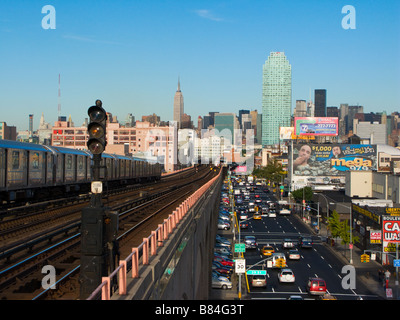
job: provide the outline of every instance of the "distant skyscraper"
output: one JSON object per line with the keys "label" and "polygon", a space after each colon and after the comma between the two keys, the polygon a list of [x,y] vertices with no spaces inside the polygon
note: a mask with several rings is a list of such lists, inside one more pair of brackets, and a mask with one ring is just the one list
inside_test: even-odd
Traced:
{"label": "distant skyscraper", "polygon": [[279,127],[289,127],[291,118],[291,65],[283,52],[271,52],[263,67],[263,81],[262,104],[262,145],[270,145],[279,143]]}
{"label": "distant skyscraper", "polygon": [[232,144],[236,142],[235,137],[237,133],[236,129],[239,129],[239,123],[235,114],[233,113],[216,113],[214,119],[214,126],[217,131],[218,129],[218,134],[223,136],[230,140]]}
{"label": "distant skyscraper", "polygon": [[294,117],[306,117],[307,115],[307,105],[305,100],[296,100],[296,106],[294,114]]}
{"label": "distant skyscraper", "polygon": [[180,81],[178,78],[178,86],[177,90],[175,94],[174,101],[173,120],[177,122],[177,128],[180,129],[182,128],[182,118],[184,111],[184,104],[183,97],[182,93],[180,89]]}
{"label": "distant skyscraper", "polygon": [[315,107],[314,116],[317,117],[326,117],[326,89],[316,89],[315,92],[315,97],[314,99],[315,103]]}

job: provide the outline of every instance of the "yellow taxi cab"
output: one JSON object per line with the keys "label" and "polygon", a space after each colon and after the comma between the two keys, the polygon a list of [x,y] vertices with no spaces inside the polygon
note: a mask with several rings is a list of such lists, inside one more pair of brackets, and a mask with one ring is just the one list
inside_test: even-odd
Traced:
{"label": "yellow taxi cab", "polygon": [[255,212],[253,215],[253,219],[261,219],[261,213],[259,212]]}
{"label": "yellow taxi cab", "polygon": [[271,256],[275,251],[273,247],[269,245],[264,245],[261,250],[261,254],[264,256]]}

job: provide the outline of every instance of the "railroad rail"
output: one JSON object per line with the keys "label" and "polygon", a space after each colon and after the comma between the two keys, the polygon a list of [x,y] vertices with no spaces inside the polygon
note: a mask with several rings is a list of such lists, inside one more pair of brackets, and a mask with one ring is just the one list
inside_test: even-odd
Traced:
{"label": "railroad rail", "polygon": [[[78,277],[79,273],[80,241],[79,229],[80,223],[79,218],[75,218],[49,230],[49,226],[40,236],[30,237],[33,239],[25,239],[15,246],[10,245],[7,249],[0,251],[1,258],[9,263],[0,272],[0,298],[20,300],[33,299],[77,299],[76,293],[80,291]],[[197,186],[205,183],[214,173],[208,168],[204,168],[196,175],[186,172],[186,177],[176,176],[176,179],[169,178],[174,185],[160,193],[155,187],[163,185],[158,183],[153,185],[153,190],[147,190],[135,201],[120,203],[112,206],[112,211],[119,211],[120,227],[118,238],[121,255],[125,253],[125,245],[131,248],[136,236],[142,242],[141,229],[145,232],[150,228],[145,225],[150,223],[154,216],[158,216],[155,223],[163,220],[165,215],[172,212],[175,204],[195,191]],[[57,290],[42,290],[41,280],[43,279],[42,268],[47,265],[53,265],[57,271]],[[21,253],[27,250],[33,251],[32,247],[41,249],[34,253],[26,255]],[[193,176],[197,176],[197,183],[190,180]],[[52,241],[51,245],[47,244]]]}

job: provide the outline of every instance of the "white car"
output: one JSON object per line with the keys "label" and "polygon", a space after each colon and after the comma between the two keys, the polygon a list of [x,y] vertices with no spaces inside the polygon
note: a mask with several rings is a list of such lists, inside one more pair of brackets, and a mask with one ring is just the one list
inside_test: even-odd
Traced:
{"label": "white car", "polygon": [[248,214],[246,213],[241,213],[239,217],[239,218],[243,220],[248,219]]}
{"label": "white car", "polygon": [[290,250],[288,256],[289,259],[292,260],[299,260],[300,258],[300,252],[299,254],[298,250]]}
{"label": "white car", "polygon": [[222,220],[219,220],[218,223],[218,229],[221,230],[229,230],[230,228],[230,223],[228,223]]}
{"label": "white car", "polygon": [[283,244],[282,243],[283,248],[288,249],[290,249],[294,247],[294,242],[293,244],[292,240],[288,239],[284,239]]}
{"label": "white car", "polygon": [[292,270],[290,269],[282,269],[280,273],[278,275],[279,282],[282,282],[291,283],[295,282],[295,276]]}
{"label": "white car", "polygon": [[275,209],[274,211],[273,209],[269,211],[268,216],[269,217],[276,217],[276,214]]}

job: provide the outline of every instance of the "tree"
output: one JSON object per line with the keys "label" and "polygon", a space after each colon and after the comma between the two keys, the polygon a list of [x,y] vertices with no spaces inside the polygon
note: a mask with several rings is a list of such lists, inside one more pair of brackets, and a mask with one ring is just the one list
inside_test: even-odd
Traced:
{"label": "tree", "polygon": [[[303,187],[305,188],[298,189],[291,192],[291,193],[293,197],[296,201],[302,201],[303,199],[310,202],[313,196],[313,191],[311,187]],[[304,194],[304,199],[303,197]]]}
{"label": "tree", "polygon": [[[340,236],[342,240],[342,244],[346,245],[350,243],[350,232],[352,232],[353,230],[352,228],[351,231],[350,230],[349,221],[345,220],[340,222]],[[357,236],[352,235],[352,243],[356,243],[359,242],[359,237]]]}
{"label": "tree", "polygon": [[330,216],[328,220],[328,230],[330,230],[332,237],[336,238],[340,237],[341,233],[341,228],[339,215],[335,209],[333,212]]}
{"label": "tree", "polygon": [[254,169],[252,174],[258,178],[263,178],[272,182],[276,183],[280,183],[282,179],[282,175],[281,173],[282,169],[282,165],[281,165],[276,161],[278,160],[272,159],[274,160],[269,160],[267,166],[259,168]]}
{"label": "tree", "polygon": [[[330,230],[332,237],[337,238],[341,238],[341,243],[345,245],[346,245],[351,242],[350,241],[350,232],[349,221],[347,220],[340,221],[340,219],[339,215],[336,210],[334,210],[328,221],[328,229]],[[352,236],[352,239],[353,243],[359,242],[359,237],[355,236]]]}

